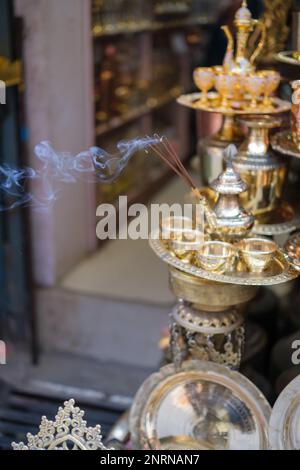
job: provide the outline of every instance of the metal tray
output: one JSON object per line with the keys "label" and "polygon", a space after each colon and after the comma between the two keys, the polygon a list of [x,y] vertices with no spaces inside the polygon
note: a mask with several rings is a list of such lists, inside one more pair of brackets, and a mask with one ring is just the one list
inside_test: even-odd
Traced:
{"label": "metal tray", "polygon": [[271,98],[273,104],[268,108],[258,107],[254,109],[249,107],[250,100],[245,100],[237,102],[233,102],[231,108],[228,107],[224,108],[219,105],[219,94],[216,92],[211,92],[207,93],[208,100],[208,104],[203,104],[200,102],[201,92],[182,95],[177,98],[177,102],[182,105],[193,109],[230,115],[261,114],[274,114],[289,111],[291,107],[291,103],[280,99],[276,97]]}
{"label": "metal tray", "polygon": [[264,396],[248,379],[238,372],[230,371],[227,367],[206,361],[189,360],[183,363],[181,369],[177,371],[173,364],[163,367],[160,371],[153,374],[143,383],[134,399],[129,420],[134,449],[168,450],[226,450],[255,450],[268,448],[268,422],[271,410],[270,406]]}
{"label": "metal tray", "polygon": [[188,262],[183,261],[175,256],[173,253],[168,250],[166,243],[158,238],[159,231],[151,235],[149,243],[152,249],[159,257],[163,261],[177,269],[193,276],[217,282],[241,285],[274,285],[284,283],[298,277],[299,273],[284,257],[279,251],[275,257],[274,257],[270,266],[264,273],[258,274],[247,272],[243,264],[239,262],[237,267],[237,271],[222,274],[209,272]]}

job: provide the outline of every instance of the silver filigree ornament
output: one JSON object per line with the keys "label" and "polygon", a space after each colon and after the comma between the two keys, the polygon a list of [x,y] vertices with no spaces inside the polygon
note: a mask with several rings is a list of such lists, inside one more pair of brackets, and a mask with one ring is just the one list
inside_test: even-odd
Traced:
{"label": "silver filigree ornament", "polygon": [[18,443],[13,442],[12,446],[14,450],[115,450],[113,449],[107,449],[102,442],[101,427],[99,424],[94,427],[88,427],[87,422],[83,419],[85,412],[75,405],[75,400],[71,399],[68,401],[64,402],[64,407],[60,407],[54,421],[49,420],[43,415],[38,434],[34,435],[27,433],[27,444],[22,442]]}

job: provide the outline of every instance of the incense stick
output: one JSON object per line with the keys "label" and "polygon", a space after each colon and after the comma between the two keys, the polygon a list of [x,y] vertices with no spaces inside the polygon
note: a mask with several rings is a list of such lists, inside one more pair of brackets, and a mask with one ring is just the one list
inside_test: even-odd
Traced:
{"label": "incense stick", "polygon": [[[164,163],[168,165],[170,169],[176,173],[192,190],[195,196],[200,199],[203,199],[191,176],[189,174],[175,150],[167,138],[165,137],[153,136],[156,137],[158,142],[149,146],[153,151]],[[160,148],[158,144],[162,144]]]}

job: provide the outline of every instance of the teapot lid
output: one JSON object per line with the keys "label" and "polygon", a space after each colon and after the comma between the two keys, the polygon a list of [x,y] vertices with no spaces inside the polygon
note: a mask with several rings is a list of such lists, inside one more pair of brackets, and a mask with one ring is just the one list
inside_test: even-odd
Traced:
{"label": "teapot lid", "polygon": [[252,15],[249,9],[248,10],[247,1],[245,0],[243,0],[241,7],[238,9],[235,15],[235,22],[238,26],[240,24],[247,25],[251,25],[252,23]]}
{"label": "teapot lid", "polygon": [[275,450],[300,450],[300,374],[295,379],[290,382],[280,394],[276,401],[272,411],[269,426],[269,438],[271,449]]}
{"label": "teapot lid", "polygon": [[247,190],[247,185],[241,178],[239,173],[235,171],[232,163],[234,158],[237,154],[237,149],[235,145],[231,144],[225,149],[224,154],[224,159],[226,167],[224,171],[210,184],[210,187],[218,193],[226,195],[237,195]]}

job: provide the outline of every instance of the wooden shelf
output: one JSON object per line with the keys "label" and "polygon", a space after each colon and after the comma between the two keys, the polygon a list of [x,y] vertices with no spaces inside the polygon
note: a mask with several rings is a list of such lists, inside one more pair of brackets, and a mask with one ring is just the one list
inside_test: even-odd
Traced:
{"label": "wooden shelf", "polygon": [[95,25],[92,30],[92,36],[96,39],[110,36],[130,34],[136,34],[146,32],[151,32],[162,31],[172,29],[188,27],[197,26],[211,26],[214,22],[213,18],[204,16],[197,16],[186,19],[187,18],[183,19],[166,22],[153,22],[129,25],[125,26],[121,24],[120,26],[115,26],[110,29],[103,30],[101,26]]}
{"label": "wooden shelf", "polygon": [[153,98],[149,98],[146,104],[142,105],[131,111],[125,115],[112,118],[109,122],[102,124],[96,126],[96,137],[101,136],[133,121],[138,119],[147,114],[168,104],[177,98],[183,91],[181,87],[174,87],[171,91],[161,98],[157,99]]}

